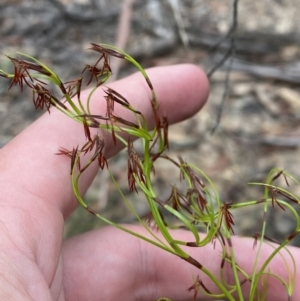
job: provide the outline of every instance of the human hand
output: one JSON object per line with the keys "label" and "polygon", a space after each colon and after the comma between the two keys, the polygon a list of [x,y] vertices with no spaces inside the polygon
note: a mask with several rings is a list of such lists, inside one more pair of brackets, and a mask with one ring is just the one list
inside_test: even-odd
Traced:
{"label": "human hand", "polygon": [[[192,283],[192,277],[200,272],[182,260],[132,236],[110,227],[91,231],[64,241],[62,240],[64,221],[74,210],[77,205],[70,182],[70,163],[68,158],[54,155],[60,146],[70,149],[77,145],[83,144],[85,140],[81,125],[74,122],[56,110],[52,110],[51,115],[45,114],[8,144],[0,152],[0,200],[1,204],[0,219],[0,300],[20,300],[24,301],[43,300],[89,300],[154,300],[164,296],[177,300],[189,300],[193,297],[186,290]],[[208,94],[208,85],[206,77],[199,68],[189,65],[156,68],[148,71],[161,105],[160,110],[167,113],[169,122],[173,123],[189,117],[198,111],[204,104]],[[109,85],[130,100],[134,107],[143,112],[150,124],[152,120],[148,89],[142,77],[137,74]],[[221,257],[218,250],[211,245],[204,248],[193,248],[188,251],[215,274],[219,275]],[[249,271],[254,262],[253,240],[248,239],[234,238],[233,242],[236,252],[237,262]],[[286,291],[272,278],[270,284],[270,300],[286,300]],[[85,192],[91,183],[97,171],[97,165],[93,164],[83,175],[81,181],[81,192]],[[278,257],[271,265],[275,272],[286,278],[286,269]],[[112,157],[119,149],[115,147],[108,134],[106,138],[106,157]],[[105,102],[99,103],[94,102],[94,108],[97,112],[105,111]],[[180,230],[173,235],[187,239],[190,234]],[[204,276],[200,275],[202,279],[213,292],[215,286]],[[92,97],[101,99],[103,94],[100,88]],[[290,248],[296,260],[300,253],[296,248]],[[273,250],[266,245],[262,253],[266,255]],[[131,226],[136,232],[145,232],[137,226]],[[300,293],[295,290],[295,300],[300,297]],[[82,98],[87,97],[87,91]],[[299,278],[296,287],[300,284]]]}

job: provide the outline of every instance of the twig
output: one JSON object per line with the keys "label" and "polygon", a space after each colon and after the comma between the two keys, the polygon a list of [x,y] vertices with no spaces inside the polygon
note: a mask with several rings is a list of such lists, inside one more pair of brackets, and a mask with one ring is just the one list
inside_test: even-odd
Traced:
{"label": "twig", "polygon": [[189,39],[187,33],[186,33],[184,24],[183,19],[180,10],[179,0],[169,0],[169,3],[173,11],[174,17],[178,27],[180,37],[183,44],[186,49],[190,48],[189,47]]}
{"label": "twig", "polygon": [[[129,36],[130,30],[130,25],[132,9],[132,6],[135,0],[124,0],[123,3],[122,10],[119,18],[119,22],[117,32],[117,36],[115,44],[117,48],[125,50],[125,47]],[[112,57],[110,65],[111,65],[112,70],[114,70],[114,72],[110,78],[110,81],[113,81],[117,79],[118,75],[121,65],[121,60],[115,57]]]}
{"label": "twig", "polygon": [[220,40],[216,45],[214,45],[212,49],[213,51],[223,43],[226,39],[230,37],[230,46],[228,50],[220,61],[214,66],[212,68],[207,74],[209,78],[211,78],[214,72],[219,69],[230,56],[232,56],[234,47],[235,49],[235,42],[236,34],[238,23],[238,0],[234,0],[233,7],[233,20],[232,25],[225,37]]}
{"label": "twig", "polygon": [[[226,37],[230,37],[230,47],[226,54],[224,55],[223,59],[214,66],[208,73],[208,78],[211,78],[214,72],[222,66],[229,57],[230,61],[227,68],[226,73],[226,77],[224,86],[224,90],[222,98],[219,109],[218,109],[216,122],[215,126],[211,129],[211,134],[214,134],[220,123],[223,110],[226,101],[228,97],[229,91],[229,82],[230,74],[232,67],[233,59],[235,52],[235,48],[236,34],[238,23],[238,0],[234,0],[233,7],[233,20],[232,25]],[[220,45],[220,42],[216,44]]]}

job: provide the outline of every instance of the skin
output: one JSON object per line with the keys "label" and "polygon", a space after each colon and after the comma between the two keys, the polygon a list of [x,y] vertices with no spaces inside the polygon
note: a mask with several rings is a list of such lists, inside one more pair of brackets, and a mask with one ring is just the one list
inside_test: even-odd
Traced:
{"label": "skin", "polygon": [[[0,300],[44,301],[51,300],[89,301],[104,300],[154,300],[163,296],[176,300],[192,300],[193,292],[187,292],[187,288],[192,285],[192,276],[199,275],[206,285],[212,291],[217,292],[215,286],[200,272],[182,260],[134,237],[110,227],[96,230],[62,241],[64,221],[76,208],[77,204],[71,189],[69,176],[70,164],[68,157],[54,155],[60,146],[70,149],[85,142],[82,126],[74,122],[56,110],[52,110],[51,115],[45,114],[0,150],[0,209]],[[148,73],[156,91],[161,105],[161,111],[167,114],[170,123],[178,122],[191,116],[201,109],[208,96],[209,87],[206,75],[197,67],[190,64],[149,69]],[[141,76],[135,74],[123,80],[118,81],[109,85],[127,98],[138,110],[142,111],[151,124],[150,93]],[[220,263],[219,244],[214,249],[213,244],[201,249],[191,248],[186,250],[216,275],[219,275]],[[253,239],[235,237],[233,241],[237,261],[245,270],[250,271],[254,261]],[[269,278],[270,292],[268,300],[287,300],[286,291],[278,281]],[[95,163],[84,175],[81,182],[82,194],[87,190],[98,170]],[[286,280],[287,273],[279,255],[269,267]],[[105,101],[100,101],[104,93],[99,88],[94,97],[94,112],[105,112]],[[110,136],[106,136],[106,156],[111,157],[121,149],[112,143]],[[180,239],[187,240],[191,234],[184,231],[177,231],[173,234]],[[299,270],[300,252],[295,248],[290,248]],[[262,253],[262,259],[273,251],[272,247],[264,245]],[[300,300],[300,290],[296,289],[293,299]],[[139,226],[130,226],[137,232],[144,233]],[[225,271],[226,276],[230,280],[233,276]],[[296,288],[300,285],[299,277],[297,277]],[[206,300],[199,293],[198,300]],[[86,98],[87,92],[81,97]]]}

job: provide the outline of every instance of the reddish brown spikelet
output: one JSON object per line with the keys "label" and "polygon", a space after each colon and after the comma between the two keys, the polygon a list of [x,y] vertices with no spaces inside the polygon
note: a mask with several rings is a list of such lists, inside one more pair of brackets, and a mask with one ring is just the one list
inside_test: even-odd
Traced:
{"label": "reddish brown spikelet", "polygon": [[207,204],[207,201],[204,196],[203,192],[198,190],[199,189],[191,188],[193,189],[188,189],[187,194],[186,196],[189,201],[189,203],[193,204],[193,199],[196,199],[198,206],[201,210],[202,211],[203,211]]}
{"label": "reddish brown spikelet", "polygon": [[216,233],[214,238],[212,240],[213,245],[214,243],[214,247],[215,249],[216,241],[218,238],[219,240],[223,245],[223,246],[227,246],[226,245],[225,239],[221,231],[220,230],[219,228],[217,232],[218,233]]}
{"label": "reddish brown spikelet", "polygon": [[277,201],[276,196],[275,198],[276,193],[281,193],[279,192],[281,191],[276,188],[272,188],[272,192],[271,196],[272,200],[272,207],[274,208],[275,203],[283,210],[285,211],[285,208]]}
{"label": "reddish brown spikelet", "polygon": [[[35,71],[39,74],[42,74],[47,76],[50,77],[52,76],[51,72],[48,71],[46,67],[45,67],[41,64],[35,63],[20,59],[14,58],[8,56],[8,57],[12,62],[14,64],[14,68],[15,72],[14,77],[9,88],[14,84],[18,84],[21,88],[21,90],[23,89],[23,85],[24,81],[26,83],[28,87],[37,89],[37,85],[33,85],[34,80],[45,85],[45,83],[40,80],[36,79],[36,77],[33,81],[33,76],[30,75],[29,70],[31,70]],[[57,78],[59,82],[59,87],[63,93],[63,95],[67,93],[65,88],[62,82]]]}
{"label": "reddish brown spikelet", "polygon": [[[183,169],[190,179],[192,183],[192,188],[188,192],[187,197],[190,198],[191,203],[192,201],[191,197],[192,198],[196,196],[197,197],[198,205],[201,210],[204,210],[207,204],[207,199],[206,201],[205,194],[206,194],[204,189],[205,187],[204,183],[202,181],[192,168],[190,168],[184,160],[180,157],[179,158],[180,164],[180,168]],[[185,175],[182,170],[181,173],[181,177],[182,179]]]}
{"label": "reddish brown spikelet", "polygon": [[60,106],[65,109],[68,108],[64,105],[46,88],[47,84],[41,80],[35,79],[30,75],[29,70],[37,71],[39,73],[43,74],[47,76],[51,76],[51,74],[46,68],[41,65],[22,60],[16,58],[8,57],[14,65],[14,76],[11,83],[9,88],[11,88],[13,84],[18,84],[22,90],[25,82],[28,87],[32,89],[33,93],[33,101],[36,108],[44,109],[45,108],[49,111],[51,105],[58,106],[56,105]]}
{"label": "reddish brown spikelet", "polygon": [[169,126],[167,117],[165,116],[161,119],[160,120],[157,114],[154,115],[155,123],[156,127],[158,131],[157,130],[157,135],[151,146],[151,149],[156,145],[157,141],[162,139],[163,137],[163,144],[164,142],[163,149],[162,148],[161,151],[153,155],[153,159],[154,161],[161,156],[161,155],[165,149],[169,149],[168,129],[168,125]]}
{"label": "reddish brown spikelet", "polygon": [[194,294],[193,299],[196,300],[198,292],[200,287],[202,287],[205,292],[209,294],[211,294],[211,293],[208,289],[200,279],[198,275],[197,276],[197,277],[194,284],[186,290],[189,292],[193,290],[194,292]]}
{"label": "reddish brown spikelet", "polygon": [[124,106],[128,107],[129,105],[129,103],[125,97],[124,97],[119,93],[111,88],[107,88],[104,92],[112,98],[113,98],[113,100]]}
{"label": "reddish brown spikelet", "polygon": [[71,159],[72,157],[72,151],[66,149],[62,147],[60,147],[58,151],[59,152],[55,154],[58,155],[64,155]]}
{"label": "reddish brown spikelet", "polygon": [[179,194],[177,190],[177,187],[176,186],[172,186],[172,190],[170,195],[166,202],[166,203],[171,202],[171,204],[172,208],[176,210],[177,212],[180,206]]}
{"label": "reddish brown spikelet", "polygon": [[103,170],[105,166],[108,168],[108,163],[106,158],[103,153],[105,144],[103,139],[99,139],[101,138],[99,136],[95,136],[96,146],[95,155],[92,157],[97,158],[99,167]]}
{"label": "reddish brown spikelet", "polygon": [[[61,146],[56,154],[57,155],[64,155],[71,159],[71,167],[70,174],[72,174],[76,158],[76,157],[78,153],[78,147],[75,149],[74,147],[72,151],[66,149],[62,147]],[[78,158],[77,163],[78,168],[80,171],[80,161]]]}
{"label": "reddish brown spikelet", "polygon": [[[78,146],[75,148],[73,148],[71,159],[71,175],[74,167],[74,166],[78,153]],[[80,159],[79,157],[77,161],[78,167],[80,170]]]}
{"label": "reddish brown spikelet", "polygon": [[168,133],[168,129],[169,125],[168,120],[166,116],[164,116],[162,120],[162,124],[163,132],[164,140],[166,148],[169,149],[169,144]]}
{"label": "reddish brown spikelet", "polygon": [[136,181],[134,176],[137,176],[139,180],[143,183],[146,183],[146,181],[140,161],[138,155],[135,151],[133,147],[133,144],[129,139],[128,144],[128,183],[130,191],[131,191],[135,190],[137,193]]}
{"label": "reddish brown spikelet", "polygon": [[162,220],[164,225],[167,227],[168,227],[168,225],[164,217],[164,216],[159,208],[158,207],[158,212]]}
{"label": "reddish brown spikelet", "polygon": [[159,105],[152,99],[151,101],[151,105],[154,116],[153,118],[155,126],[159,129],[161,127],[160,123],[161,123],[159,116],[158,109]]}
{"label": "reddish brown spikelet", "polygon": [[[18,59],[13,58],[8,56],[8,57],[12,62],[14,66],[14,76],[9,87],[9,89],[14,85],[19,85],[22,92],[24,83],[28,84],[27,85],[27,86],[32,87],[33,80],[28,71],[26,67],[26,64],[22,64],[22,61]],[[30,83],[27,79],[27,77],[30,81]]]}
{"label": "reddish brown spikelet", "polygon": [[[29,78],[31,78],[27,70],[22,70],[21,68],[17,68],[15,65],[14,70],[14,76],[9,87],[9,89],[14,85],[19,85],[22,92],[24,84],[24,82],[29,86],[32,84],[30,83],[26,80],[26,75]],[[32,82],[32,79],[31,80]]]}
{"label": "reddish brown spikelet", "polygon": [[108,73],[106,72],[110,73],[112,72],[109,61],[109,56],[107,54],[103,54],[103,63],[102,67],[103,73]]}
{"label": "reddish brown spikelet", "polygon": [[85,171],[90,164],[92,162],[96,160],[97,159],[99,166],[103,170],[105,166],[108,167],[108,163],[103,153],[105,144],[103,139],[102,139],[97,135],[95,135],[94,138],[89,141],[81,148],[81,152],[85,154],[88,152],[92,151],[95,147],[95,150],[93,155],[90,159],[90,162],[86,165],[80,170],[81,173]]}
{"label": "reddish brown spikelet", "polygon": [[116,51],[103,46],[99,45],[95,43],[91,43],[91,47],[92,46],[90,49],[94,51],[98,52],[102,54],[106,54],[120,58],[125,58],[125,55]]}
{"label": "reddish brown spikelet", "polygon": [[89,140],[81,147],[81,151],[83,154],[87,154],[87,153],[92,151],[94,148],[96,142],[94,138],[93,139],[89,141]]}
{"label": "reddish brown spikelet", "polygon": [[190,209],[190,205],[188,201],[184,195],[178,190],[176,186],[172,186],[172,189],[171,194],[167,201],[172,203],[172,208],[178,211],[180,207],[181,208],[185,209],[188,213],[192,215],[192,210]]}
{"label": "reddish brown spikelet", "polygon": [[[114,97],[112,94],[108,93],[107,94],[105,97],[107,104],[107,112],[106,110],[107,121],[110,121],[112,138],[115,145],[117,144],[117,138],[115,133],[114,124],[117,123],[121,123],[129,126],[130,127],[140,128],[135,124],[130,122],[122,118],[115,115],[114,114]],[[107,125],[108,127],[108,122]]]}
{"label": "reddish brown spikelet", "polygon": [[[180,155],[179,158],[178,156],[180,164],[179,166],[187,173],[191,180],[194,188],[197,189],[199,189],[201,192],[205,187],[205,185],[194,170],[190,167],[188,165],[183,159]],[[184,176],[184,173],[181,173],[181,178],[185,177]],[[205,193],[204,190],[203,193]]]}
{"label": "reddish brown spikelet", "polygon": [[200,288],[201,284],[201,282],[199,277],[197,274],[197,277],[193,285],[188,288],[187,291],[189,292],[194,291],[193,298],[195,300],[196,300],[199,288]]}
{"label": "reddish brown spikelet", "polygon": [[95,66],[87,65],[86,66],[83,70],[82,73],[84,73],[87,69],[90,73],[90,77],[87,83],[87,86],[91,83],[94,78],[97,82],[98,84],[98,77],[99,77],[103,74],[103,70],[102,69]]}
{"label": "reddish brown spikelet", "polygon": [[50,113],[50,109],[51,105],[56,106],[54,107],[59,106],[66,110],[68,109],[65,105],[54,96],[49,90],[39,83],[37,83],[32,85],[33,97],[33,102],[36,109],[42,109],[46,108],[49,113]]}
{"label": "reddish brown spikelet", "polygon": [[50,108],[53,103],[55,105],[54,101],[52,99],[52,95],[50,91],[39,84],[34,84],[33,87],[33,102],[36,109],[39,109],[43,110],[45,106],[47,110],[50,114]]}
{"label": "reddish brown spikelet", "polygon": [[[61,146],[56,154],[57,155],[64,155],[71,159],[71,167],[70,174],[72,174],[75,161],[76,157],[78,153],[78,146],[75,150],[74,147],[72,151],[66,149],[62,147]],[[80,169],[80,161],[78,158],[77,164],[79,171]]]}
{"label": "reddish brown spikelet", "polygon": [[117,143],[117,138],[115,133],[114,124],[113,126],[113,122],[111,119],[111,131],[112,139],[114,143],[115,146]]}
{"label": "reddish brown spikelet", "polygon": [[85,137],[91,142],[92,140],[91,138],[89,126],[85,118],[84,117],[83,122]]}
{"label": "reddish brown spikelet", "polygon": [[200,284],[203,289],[209,294],[211,294],[211,293],[208,289],[201,280],[200,283]]}
{"label": "reddish brown spikelet", "polygon": [[136,128],[138,129],[139,127],[140,126],[134,123],[129,121],[117,116],[113,115],[112,117],[111,115],[111,121],[114,123],[118,123],[123,124],[129,127]]}
{"label": "reddish brown spikelet", "polygon": [[82,85],[82,81],[83,79],[81,76],[81,78],[70,81],[63,83],[66,85],[65,88],[67,94],[72,98],[76,96],[77,96],[78,99],[80,99],[80,94]]}
{"label": "reddish brown spikelet", "polygon": [[299,201],[298,200],[287,193],[283,191],[278,189],[279,188],[275,188],[276,192],[276,193],[280,194],[284,196],[291,201],[295,203],[299,204]]}
{"label": "reddish brown spikelet", "polygon": [[106,105],[107,107],[106,112],[106,116],[110,118],[112,115],[113,117],[114,107],[114,100],[112,95],[106,91],[103,91],[107,94],[103,97],[106,99]]}
{"label": "reddish brown spikelet", "polygon": [[[163,223],[167,228],[168,226],[168,225],[166,221],[165,220],[164,216],[161,211],[159,207],[158,210],[158,212]],[[164,205],[165,205],[163,201],[156,197],[152,199],[162,207],[164,207]],[[150,211],[150,213],[146,215],[146,217],[150,216],[149,224],[149,226],[151,221],[154,221],[154,217],[152,213]],[[154,224],[154,226],[158,231],[159,229],[157,225],[155,221]]]}
{"label": "reddish brown spikelet", "polygon": [[130,108],[130,105],[126,98],[114,90],[110,88],[107,88],[107,89],[103,91],[106,93],[106,96],[104,96],[107,102],[107,111],[108,111],[107,115],[110,116],[114,109],[114,102],[115,102],[135,113],[141,115],[141,112],[133,109],[134,108]]}
{"label": "reddish brown spikelet", "polygon": [[286,176],[284,172],[284,170],[279,171],[271,180],[271,184],[272,183],[278,178],[282,175],[284,178],[287,186],[289,186],[289,184]]}
{"label": "reddish brown spikelet", "polygon": [[150,210],[148,213],[141,217],[145,222],[148,226],[154,226],[157,230],[158,228],[158,227],[156,223],[155,224],[153,214]]}
{"label": "reddish brown spikelet", "polygon": [[287,186],[289,187],[290,186],[287,179],[286,175],[283,173],[283,176],[285,180]]}
{"label": "reddish brown spikelet", "polygon": [[253,250],[257,245],[257,242],[258,240],[261,236],[261,234],[257,232],[253,235],[254,241],[253,246]]}
{"label": "reddish brown spikelet", "polygon": [[235,225],[233,220],[233,216],[231,212],[229,210],[231,207],[232,203],[224,203],[224,204],[221,208],[221,224],[223,220],[224,219],[227,229],[233,233],[234,235],[233,226],[234,225]]}
{"label": "reddish brown spikelet", "polygon": [[[95,119],[100,119],[105,121],[109,121],[111,119],[109,118],[101,115],[89,114],[81,114],[83,115],[78,115],[78,117],[83,117],[92,122],[93,122],[97,123]],[[96,127],[100,126],[99,125],[98,123]]]}
{"label": "reddish brown spikelet", "polygon": [[51,104],[51,95],[49,92],[49,91],[39,84],[35,84],[34,86],[33,84],[33,102],[36,109],[39,109],[43,110],[45,106],[47,110],[49,112],[51,111],[49,111]]}
{"label": "reddish brown spikelet", "polygon": [[26,70],[31,70],[36,71],[39,73],[43,74],[47,76],[51,76],[51,73],[45,68],[42,65],[31,62],[21,59],[13,58],[9,56],[6,56],[13,62],[14,66],[17,66],[22,68]]}
{"label": "reddish brown spikelet", "polygon": [[[83,74],[87,69],[90,73],[90,78],[87,84],[88,85],[93,81],[91,80],[95,79],[97,83],[97,87],[98,87],[104,83],[104,81],[99,81],[102,75],[111,73],[111,69],[110,67],[108,54],[100,51],[101,55],[94,65],[86,65],[82,72]],[[97,67],[98,65],[102,60],[103,62],[101,67]],[[91,48],[89,49],[96,50],[92,48]],[[95,44],[94,44],[94,45],[98,46]]]}
{"label": "reddish brown spikelet", "polygon": [[271,184],[272,183],[283,174],[283,170],[279,171],[271,180]]}

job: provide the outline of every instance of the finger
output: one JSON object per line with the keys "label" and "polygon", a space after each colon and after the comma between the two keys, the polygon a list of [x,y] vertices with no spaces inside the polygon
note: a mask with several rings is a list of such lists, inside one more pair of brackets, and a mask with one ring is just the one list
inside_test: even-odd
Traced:
{"label": "finger", "polygon": [[[100,299],[105,301],[118,300],[122,295],[122,300],[156,300],[162,297],[167,297],[174,301],[179,300],[192,300],[194,291],[188,292],[188,288],[193,285],[193,281],[198,275],[208,290],[213,293],[221,292],[212,281],[203,273],[188,263],[177,257],[128,234],[123,233],[119,230],[111,228],[98,229],[70,239],[64,243],[64,285],[66,300],[86,300],[95,301]],[[211,244],[201,248],[185,248],[186,251],[219,279],[221,262],[220,246]],[[236,261],[249,275],[253,269],[257,249],[253,249],[253,239],[233,237],[233,242]],[[289,300],[285,287],[275,277],[269,276],[268,281],[268,300],[276,301]],[[287,282],[288,274],[286,266],[280,256],[276,256],[266,270],[279,276]],[[258,266],[260,267],[274,249],[265,244],[262,249]],[[298,268],[300,265],[300,251],[296,248],[289,248],[295,259]],[[179,239],[188,240],[191,235],[185,231],[172,232]],[[297,301],[300,297],[300,292],[297,288],[300,283],[298,276],[295,286],[295,291],[292,299]],[[245,300],[248,300],[250,283],[242,285]],[[225,272],[226,280],[233,284],[233,276],[229,268]],[[197,300],[212,300],[199,291],[197,295]],[[132,229],[147,236],[145,231],[136,226],[131,226]],[[291,264],[288,254],[283,250],[286,259]]]}
{"label": "finger", "polygon": [[[35,206],[39,204],[33,196],[43,199],[45,203],[58,209],[66,216],[74,209],[76,202],[71,188],[69,176],[70,172],[70,160],[63,156],[54,155],[60,147],[71,149],[86,142],[82,126],[71,120],[56,110],[52,110],[50,115],[46,114],[39,119],[1,150],[0,162],[1,172],[0,187],[3,194],[10,195],[9,203],[20,202],[19,194],[12,193],[18,186],[19,192],[24,192],[22,203],[26,202],[26,207],[30,206],[24,199],[25,195],[30,195],[28,202],[35,201]],[[207,79],[203,72],[195,66],[189,65],[155,68],[147,71],[157,93],[161,112],[166,113],[170,123],[178,122],[196,113],[204,104],[208,94],[208,84]],[[131,104],[145,115],[147,120],[151,125],[153,117],[150,102],[151,96],[148,86],[141,75],[136,74],[125,79],[108,85],[128,99]],[[92,113],[105,114],[106,104],[103,98],[103,89],[98,89],[93,97]],[[81,183],[83,195],[97,172],[96,164],[85,172]],[[115,147],[110,136],[106,136],[106,154],[109,158],[120,149]],[[83,92],[82,98],[87,99],[88,92]]]}

